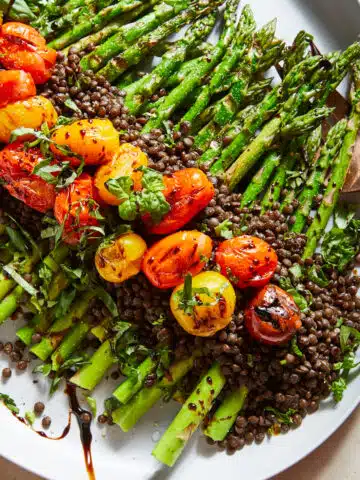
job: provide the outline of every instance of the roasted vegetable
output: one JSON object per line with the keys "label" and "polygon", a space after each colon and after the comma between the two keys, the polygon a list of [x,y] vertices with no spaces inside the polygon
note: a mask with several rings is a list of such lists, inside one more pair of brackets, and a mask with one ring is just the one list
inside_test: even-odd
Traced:
{"label": "roasted vegetable", "polygon": [[51,68],[55,65],[57,54],[55,50],[47,47],[45,39],[33,28],[27,25],[17,22],[9,22],[2,25],[0,32],[0,62],[6,69],[12,69],[23,70],[31,74],[36,84],[41,84],[46,82],[51,76]]}
{"label": "roasted vegetable", "polygon": [[217,249],[215,258],[216,262],[221,268],[221,272],[231,280],[231,282],[240,288],[253,287],[260,287],[268,283],[274,274],[277,264],[277,255],[273,248],[266,242],[256,237],[244,235],[227,240],[221,243]]}
{"label": "roasted vegetable", "polygon": [[24,145],[18,141],[5,147],[0,153],[0,177],[4,184],[4,188],[14,197],[20,200],[30,207],[40,212],[44,213],[53,208],[55,201],[55,187],[38,176],[33,174],[34,167],[40,162],[44,161],[44,157],[38,148],[32,148],[25,150]]}
{"label": "roasted vegetable", "polygon": [[230,322],[235,309],[236,299],[236,295],[234,289],[228,279],[219,273],[211,271],[201,273],[192,278],[190,274],[185,278],[185,282],[174,289],[170,301],[170,307],[175,318],[182,327],[189,333],[196,336],[208,337],[213,335],[218,331],[226,327]]}
{"label": "roasted vegetable", "polygon": [[154,224],[149,216],[142,217],[150,233],[163,235],[175,232],[184,226],[195,216],[208,205],[214,196],[214,187],[204,172],[196,168],[187,168],[176,172],[170,175],[164,176],[164,188],[163,193],[170,206],[170,210],[159,223]]}
{"label": "roasted vegetable", "polygon": [[96,217],[96,213],[98,209],[98,203],[94,200],[95,194],[92,176],[86,173],[82,173],[73,183],[59,193],[56,198],[54,209],[55,218],[59,224],[63,226],[62,238],[65,243],[72,245],[76,245],[85,237],[89,238],[98,236],[98,232],[95,228],[99,226],[99,222]]}
{"label": "roasted vegetable", "polygon": [[212,241],[210,237],[198,231],[182,231],[164,238],[155,244],[148,250],[143,259],[142,270],[152,284],[156,287],[162,289],[166,289],[174,287],[180,284],[184,281],[185,275],[189,273],[193,275],[200,273],[210,258],[212,250]]}
{"label": "roasted vegetable", "polygon": [[109,282],[116,283],[120,283],[139,273],[141,269],[141,262],[147,248],[145,241],[137,234],[130,232],[119,236],[115,239],[105,240],[99,247],[95,256],[95,264],[98,272],[102,278]]}
{"label": "roasted vegetable", "polygon": [[36,88],[32,77],[30,74],[20,70],[11,70],[7,71],[0,71],[0,109],[11,103],[31,97],[36,95]]}
{"label": "roasted vegetable", "polygon": [[148,160],[147,155],[138,148],[126,143],[121,145],[119,149],[110,161],[104,165],[99,167],[95,175],[94,180],[95,186],[101,199],[107,204],[116,206],[121,204],[122,200],[109,192],[105,182],[111,179],[115,179],[121,177],[131,177],[134,183],[134,190],[140,190],[142,173],[140,171],[136,172],[135,170],[141,166],[148,166]]}
{"label": "roasted vegetable", "polygon": [[25,100],[15,102],[8,105],[0,110],[0,143],[8,143],[10,139],[12,131],[21,127],[36,129],[39,129],[44,122],[46,122],[50,128],[54,126],[58,117],[53,105],[47,98],[40,96],[36,96]]}
{"label": "roasted vegetable", "polygon": [[119,135],[110,120],[104,119],[95,119],[91,120],[80,120],[68,125],[62,126],[55,131],[52,136],[52,140],[59,145],[68,147],[76,156],[67,156],[52,143],[51,148],[53,153],[70,161],[72,165],[78,166],[81,162],[80,157],[82,157],[86,165],[99,165],[110,161],[119,149]]}
{"label": "roasted vegetable", "polygon": [[288,293],[275,285],[269,284],[258,291],[249,303],[245,311],[245,323],[248,330],[252,337],[260,342],[271,345],[281,345],[288,342],[294,335],[301,326],[300,311],[293,299]]}

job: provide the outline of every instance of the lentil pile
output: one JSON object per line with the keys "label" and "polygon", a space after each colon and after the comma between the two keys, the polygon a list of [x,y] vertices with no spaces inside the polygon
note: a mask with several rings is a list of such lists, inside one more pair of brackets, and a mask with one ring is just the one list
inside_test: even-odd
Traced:
{"label": "lentil pile", "polygon": [[[237,304],[234,317],[228,327],[211,338],[192,337],[182,330],[172,316],[169,304],[170,293],[154,288],[144,275],[140,274],[116,286],[107,284],[108,291],[114,294],[123,320],[142,325],[142,338],[145,344],[151,347],[159,343],[169,346],[178,360],[200,346],[204,356],[197,360],[191,375],[181,387],[188,393],[200,374],[215,360],[220,363],[230,389],[246,383],[249,393],[244,410],[238,417],[232,430],[223,442],[208,441],[231,454],[253,443],[261,443],[267,434],[285,433],[300,426],[305,416],[318,410],[320,402],[331,394],[331,383],[340,375],[333,366],[342,359],[339,318],[342,324],[360,330],[360,299],[357,295],[360,279],[351,263],[342,275],[332,269],[325,272],[331,280],[325,289],[309,280],[300,286],[310,308],[301,314],[302,324],[297,336],[297,347],[292,344],[281,347],[271,347],[254,341],[244,326],[244,305],[249,292],[237,291]],[[146,152],[150,160],[149,167],[167,175],[183,168],[195,167],[200,152],[192,148],[194,139],[188,135],[187,124],[170,138],[160,128],[144,135],[139,133],[148,119],[144,116],[137,118],[129,114],[123,103],[124,93],[91,72],[82,73],[78,64],[84,53],[70,50],[68,57],[58,54],[58,61],[51,79],[43,88],[42,94],[53,102],[59,114],[79,118],[109,117],[120,132],[121,141],[131,143]],[[200,215],[188,227],[204,231],[213,238],[215,245],[220,241],[215,229],[226,220],[231,221],[231,229],[264,239],[275,249],[279,260],[273,282],[280,285],[282,277],[289,277],[292,265],[323,267],[322,255],[318,254],[304,263],[301,257],[306,241],[306,236],[288,233],[294,206],[288,206],[284,213],[280,213],[280,204],[275,204],[272,210],[262,215],[258,204],[251,208],[240,208],[241,194],[231,193],[219,178],[209,177],[215,188],[215,197]],[[21,223],[39,231],[40,215],[1,192],[2,203],[15,214]],[[23,359],[23,345],[0,344],[0,351],[6,353],[19,370],[25,369],[29,359]],[[92,313],[94,321],[108,313],[95,304]],[[157,376],[149,375],[144,386],[153,386]],[[289,421],[284,422],[275,411],[285,414],[290,410]],[[11,377],[11,368],[5,368],[2,373],[3,378]],[[44,417],[43,422],[44,429],[50,427],[51,419]],[[35,412],[42,414],[44,407],[38,404]],[[106,417],[100,414],[99,423],[106,423]],[[215,269],[215,264],[211,261],[208,268]]]}

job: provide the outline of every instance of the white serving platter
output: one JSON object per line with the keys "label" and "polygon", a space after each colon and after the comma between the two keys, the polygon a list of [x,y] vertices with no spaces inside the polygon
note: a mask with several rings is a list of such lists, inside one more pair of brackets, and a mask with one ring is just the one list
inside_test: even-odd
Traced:
{"label": "white serving platter", "polygon": [[[142,420],[132,433],[124,434],[116,427],[99,427],[94,421],[92,451],[96,480],[190,480],[197,478],[216,480],[224,476],[230,479],[260,480],[268,478],[294,464],[317,447],[341,425],[360,402],[360,377],[350,383],[342,402],[336,406],[331,400],[325,401],[317,413],[306,418],[301,428],[284,435],[264,441],[263,445],[247,447],[232,456],[217,452],[215,448],[207,446],[201,435],[195,435],[175,468],[170,469],[159,464],[151,455],[152,448],[179,408],[174,402],[154,408]],[[300,29],[305,29],[315,36],[317,46],[324,52],[345,47],[355,40],[360,30],[360,7],[357,0],[249,0],[259,25],[278,16],[278,36],[290,42]],[[89,477],[86,472],[82,448],[75,418],[69,435],[62,441],[52,441],[42,438],[16,420],[6,408],[0,406],[0,455],[49,480],[85,480]],[[33,383],[34,377],[27,372],[14,374],[6,383],[0,383],[0,392],[11,395],[23,413],[32,409],[35,402],[47,398],[48,382],[39,376],[37,385]],[[46,414],[51,416],[53,420],[49,433],[54,436],[60,435],[67,421],[68,413],[67,397],[60,391],[50,400],[46,401]],[[102,383],[95,393],[101,412],[103,399],[107,397],[114,387],[113,380]],[[18,323],[10,321],[0,327],[0,340],[13,340]],[[0,358],[0,370],[8,365],[7,358],[3,354]],[[40,429],[40,420],[33,426]]]}

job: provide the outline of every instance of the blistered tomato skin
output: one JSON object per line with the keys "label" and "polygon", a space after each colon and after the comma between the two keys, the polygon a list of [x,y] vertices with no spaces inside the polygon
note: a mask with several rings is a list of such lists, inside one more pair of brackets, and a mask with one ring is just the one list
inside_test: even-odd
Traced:
{"label": "blistered tomato skin", "polygon": [[47,98],[40,96],[35,96],[24,100],[18,101],[11,103],[0,109],[0,143],[9,143],[12,131],[21,127],[25,127],[35,129],[39,129],[45,121],[51,129],[54,126],[57,120],[58,116],[51,102]]}
{"label": "blistered tomato skin", "polygon": [[245,309],[245,324],[251,336],[256,340],[262,343],[270,345],[283,345],[290,341],[302,324],[300,310],[290,295],[276,285],[268,284],[255,294]]}
{"label": "blistered tomato skin", "polygon": [[229,278],[233,284],[240,288],[255,287],[260,287],[268,283],[274,274],[277,266],[278,260],[275,250],[266,242],[256,237],[252,236],[244,235],[227,240],[221,243],[216,251],[215,260],[221,269],[221,273]]}
{"label": "blistered tomato skin", "polygon": [[122,235],[111,241],[99,246],[95,256],[95,264],[98,272],[102,278],[109,282],[116,283],[120,283],[131,277],[136,275],[140,272],[142,259],[146,251],[147,246],[144,240],[137,234],[130,232]]}
{"label": "blistered tomato skin", "polygon": [[117,206],[121,204],[121,200],[110,193],[106,186],[106,182],[111,179],[115,179],[124,176],[130,176],[134,183],[134,190],[141,190],[141,182],[142,172],[136,172],[135,170],[140,167],[148,165],[148,156],[138,148],[130,144],[126,143],[121,145],[110,161],[104,165],[100,166],[95,173],[94,181],[99,195],[103,202],[110,205]]}
{"label": "blistered tomato skin", "polygon": [[179,230],[207,206],[214,196],[214,187],[204,172],[196,168],[186,168],[178,171],[170,175],[165,175],[163,178],[165,187],[163,192],[166,200],[170,205],[170,210],[158,224],[152,224],[150,215],[145,217],[143,219],[147,227],[148,232],[152,234],[165,235]]}
{"label": "blistered tomato skin", "polygon": [[[92,214],[98,206],[94,200],[95,196],[95,191],[92,177],[86,173],[82,173],[73,183],[58,193],[56,199],[54,209],[54,214],[57,221],[60,225],[64,225],[64,228],[62,237],[64,242],[71,245],[75,245],[79,243],[83,235],[89,234],[89,227],[94,226],[99,226],[99,222]],[[94,231],[93,236],[98,235]]]}
{"label": "blistered tomato skin", "polygon": [[[88,120],[80,120],[68,125],[62,126],[55,131],[52,136],[52,141],[59,145],[68,147],[70,151],[78,155],[83,158],[86,165],[100,165],[111,161],[118,150],[120,145],[118,133],[110,120],[104,119],[92,119]],[[73,166],[78,166],[81,162],[80,158],[64,155],[53,143],[50,148],[54,154],[60,157],[70,161]]]}
{"label": "blistered tomato skin", "polygon": [[13,196],[35,210],[44,213],[52,209],[55,202],[55,187],[36,175],[32,174],[36,165],[45,159],[38,148],[32,148],[25,151],[24,144],[20,142],[16,142],[5,147],[0,153],[0,177],[4,182],[4,188]]}
{"label": "blistered tomato skin", "polygon": [[[175,318],[185,331],[192,335],[204,337],[208,337],[213,335],[218,331],[226,327],[230,322],[235,309],[236,301],[236,295],[234,289],[228,279],[216,272],[208,271],[196,275],[192,280],[192,286],[197,302],[201,305],[196,305],[190,313],[185,312],[181,307],[180,302],[184,287],[184,284],[177,286],[174,290],[171,296],[170,303],[171,310]],[[207,289],[207,293],[196,293],[196,289]]]}
{"label": "blistered tomato skin", "polygon": [[32,76],[28,73],[21,70],[4,70],[0,72],[0,109],[11,103],[31,97],[36,95],[36,88]]}
{"label": "blistered tomato skin", "polygon": [[187,273],[195,275],[201,272],[205,267],[208,260],[210,259],[212,250],[212,241],[210,237],[198,231],[182,231],[171,235],[162,239],[149,248],[143,259],[142,270],[152,284],[156,287],[162,289],[168,289],[176,286],[182,283]]}

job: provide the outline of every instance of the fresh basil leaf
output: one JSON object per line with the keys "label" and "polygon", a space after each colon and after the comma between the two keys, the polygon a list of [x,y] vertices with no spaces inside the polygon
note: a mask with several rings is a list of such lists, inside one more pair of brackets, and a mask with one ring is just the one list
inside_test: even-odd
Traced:
{"label": "fresh basil leaf", "polygon": [[98,298],[102,301],[113,317],[117,317],[119,314],[117,306],[111,295],[103,288],[98,286],[97,290],[97,294]]}
{"label": "fresh basil leaf", "polygon": [[346,266],[355,256],[359,250],[360,246],[360,220],[356,220],[352,219],[346,228],[342,229],[335,227],[325,234],[321,248],[324,259],[327,264],[338,269],[339,271],[343,271]]}
{"label": "fresh basil leaf", "polygon": [[134,221],[136,218],[138,214],[137,209],[137,203],[135,195],[130,195],[129,198],[121,203],[118,208],[119,215],[123,220],[128,221]]}
{"label": "fresh basil leaf", "polygon": [[294,336],[291,341],[291,346],[293,353],[299,357],[303,357],[303,354],[299,347],[298,348],[297,340],[296,336]]}
{"label": "fresh basil leaf", "polygon": [[166,199],[161,191],[153,191],[144,189],[138,196],[138,203],[139,211],[140,215],[150,214],[153,222],[158,223],[162,220],[163,216],[167,214],[170,210],[170,206]]}
{"label": "fresh basil leaf", "polygon": [[312,281],[317,285],[321,287],[325,287],[329,285],[329,281],[323,269],[315,265],[314,265],[308,270],[307,274],[308,278]]}
{"label": "fresh basil leaf", "polygon": [[111,179],[106,182],[106,186],[110,193],[118,198],[119,200],[124,201],[128,200],[131,194],[132,194],[133,182],[132,178],[128,176],[125,176],[114,179]]}
{"label": "fresh basil leaf", "polygon": [[151,191],[152,192],[158,192],[164,190],[164,183],[162,174],[150,168],[142,166],[137,169],[143,173],[142,180],[142,184],[143,188]]}
{"label": "fresh basil leaf", "polygon": [[67,98],[64,103],[65,106],[73,111],[77,113],[82,113],[78,106],[76,104],[71,98]]}
{"label": "fresh basil leaf", "polygon": [[293,299],[301,311],[306,311],[308,308],[308,303],[305,297],[299,293],[299,291],[292,286],[290,278],[286,277],[280,277],[279,283],[281,288],[282,288],[293,297]]}
{"label": "fresh basil leaf", "polygon": [[14,413],[17,414],[19,413],[19,410],[15,402],[10,396],[6,394],[0,393],[0,399],[9,410]]}
{"label": "fresh basil leaf", "polygon": [[52,366],[51,363],[46,363],[37,366],[33,369],[33,373],[36,374],[36,373],[40,373],[46,377],[50,374],[52,370]]}
{"label": "fresh basil leaf", "polygon": [[349,349],[348,340],[349,342],[350,337],[353,337],[355,341],[353,348],[359,345],[360,343],[360,332],[354,328],[353,327],[349,327],[345,325],[341,325],[340,332],[340,346],[343,353],[347,352]]}
{"label": "fresh basil leaf", "polygon": [[14,246],[16,250],[25,253],[28,251],[28,247],[24,238],[19,231],[14,229],[9,226],[5,227],[6,232],[8,235],[10,243]]}
{"label": "fresh basil leaf", "polygon": [[35,413],[32,411],[29,411],[25,412],[25,418],[30,426],[32,426],[35,421]]}
{"label": "fresh basil leaf", "polygon": [[336,209],[334,216],[334,220],[335,226],[343,230],[347,228],[349,225],[351,221],[355,216],[356,212],[356,206],[355,206],[348,204],[339,204]]}
{"label": "fresh basil leaf", "polygon": [[40,131],[30,128],[25,127],[21,127],[12,131],[10,136],[9,143],[12,143],[16,141],[19,137],[28,136],[33,136],[40,140],[48,141],[48,137],[46,136]]}
{"label": "fresh basil leaf", "polygon": [[55,318],[58,319],[64,316],[68,311],[70,307],[76,296],[77,291],[76,289],[72,287],[62,291],[57,302],[54,313]]}
{"label": "fresh basil leaf", "polygon": [[293,423],[292,417],[296,412],[297,411],[291,408],[287,410],[288,411],[284,413],[275,408],[271,407],[265,407],[264,410],[273,413],[277,418],[279,422],[288,425],[294,424]]}
{"label": "fresh basil leaf", "polygon": [[297,280],[301,279],[303,275],[301,266],[299,264],[295,263],[290,269],[289,267],[289,271],[295,280]]}
{"label": "fresh basil leaf", "polygon": [[229,219],[226,219],[216,227],[215,228],[215,234],[219,237],[226,238],[224,239],[229,239],[233,238],[234,235],[232,230],[233,224]]}
{"label": "fresh basil leaf", "polygon": [[47,159],[49,160],[44,160],[38,163],[35,167],[33,171],[33,174],[38,176],[50,184],[57,184],[58,180],[54,175],[51,174],[55,173],[59,173],[62,169],[60,165],[56,164],[51,165],[52,159]]}
{"label": "fresh basil leaf", "polygon": [[29,22],[33,21],[37,18],[24,0],[17,0],[13,1],[9,0],[0,0],[0,12],[3,12],[8,20],[23,22]]}
{"label": "fresh basil leaf", "polygon": [[337,380],[333,381],[330,388],[333,393],[334,398],[337,403],[341,401],[343,397],[344,391],[345,391],[347,387],[347,383],[345,379],[343,377],[339,377]]}
{"label": "fresh basil leaf", "polygon": [[39,291],[28,282],[17,272],[13,266],[9,265],[4,265],[3,269],[10,277],[28,293],[32,296],[37,296],[38,292]]}
{"label": "fresh basil leaf", "polygon": [[56,123],[56,127],[61,126],[68,125],[74,122],[73,118],[71,118],[63,116],[59,116]]}

